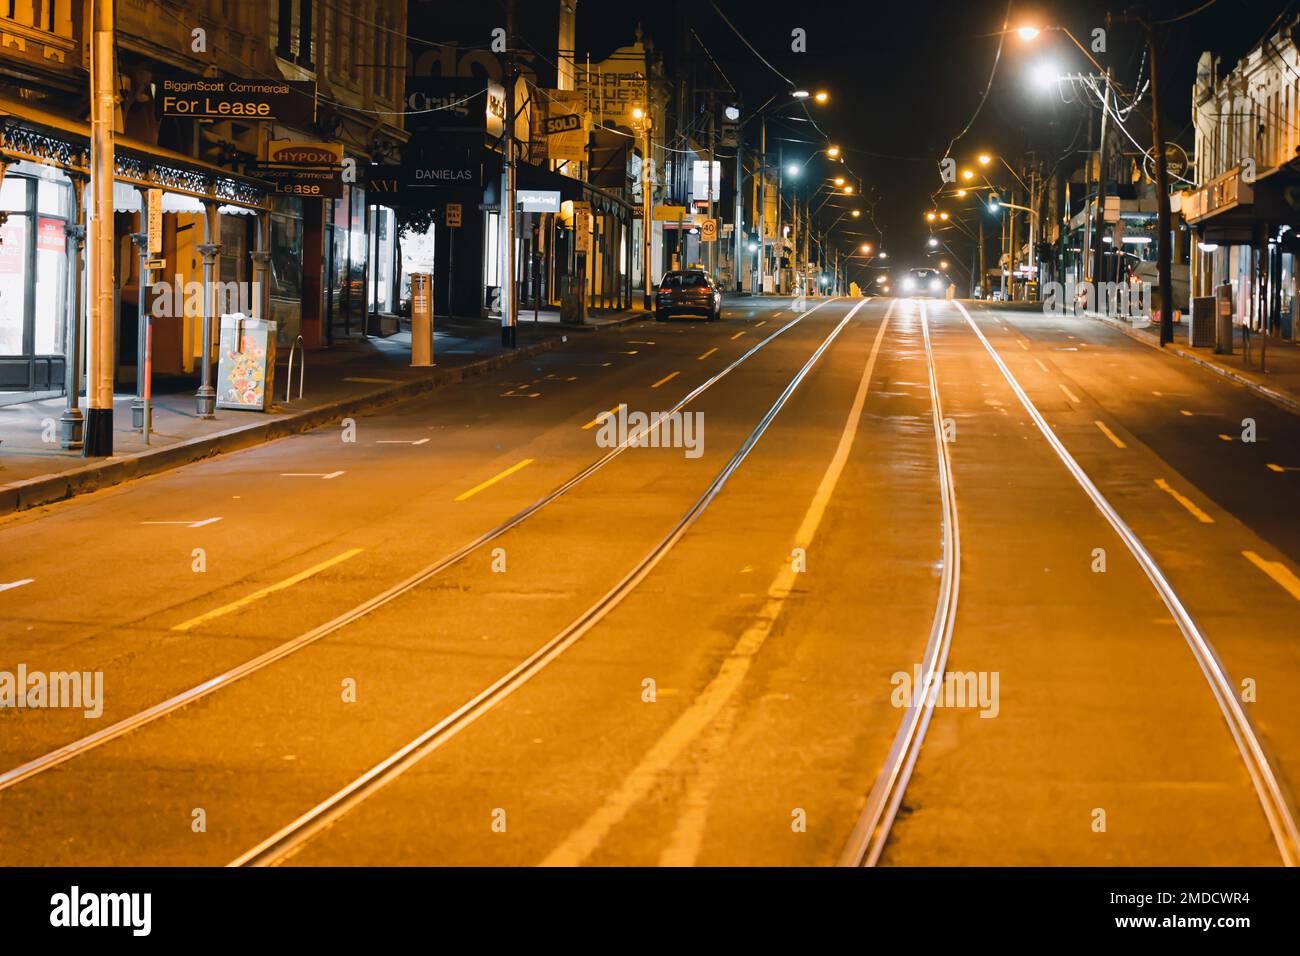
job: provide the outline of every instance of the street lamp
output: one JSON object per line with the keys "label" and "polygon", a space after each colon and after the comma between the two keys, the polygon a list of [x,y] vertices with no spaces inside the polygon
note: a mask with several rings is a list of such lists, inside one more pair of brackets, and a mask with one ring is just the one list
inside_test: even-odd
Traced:
{"label": "street lamp", "polygon": [[988,166],[992,158],[988,153],[982,153],[977,156],[977,162],[983,166]]}
{"label": "street lamp", "polygon": [[1029,25],[1025,25],[1018,28],[1016,32],[1023,41],[1030,41],[1037,37],[1041,31],[1039,28]]}
{"label": "street lamp", "polygon": [[818,91],[814,96],[815,101],[821,104],[825,104],[829,98],[829,93],[823,90],[824,91]]}
{"label": "street lamp", "polygon": [[826,152],[828,156],[833,159],[839,157],[841,153],[840,147],[832,145],[827,148]]}

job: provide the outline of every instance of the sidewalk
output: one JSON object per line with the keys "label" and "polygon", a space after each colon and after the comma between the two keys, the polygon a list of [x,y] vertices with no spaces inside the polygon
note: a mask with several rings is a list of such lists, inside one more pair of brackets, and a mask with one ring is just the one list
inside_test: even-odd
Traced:
{"label": "sidewalk", "polygon": [[517,349],[508,352],[500,346],[500,320],[461,318],[436,320],[434,368],[410,368],[410,331],[385,338],[358,338],[337,342],[331,348],[307,353],[303,399],[296,399],[298,372],[295,368],[292,402],[284,403],[288,353],[280,349],[274,382],[275,403],[268,413],[217,408],[215,419],[197,418],[192,380],[161,387],[153,399],[153,432],[147,447],[139,431],[131,428],[133,392],[114,396],[114,456],[103,459],[83,459],[80,450],[62,450],[58,443],[58,421],[67,401],[61,396],[0,407],[0,515],[19,511],[231,451],[283,437],[487,373],[560,346],[571,332],[592,331],[646,317],[639,311],[593,315],[586,326],[574,327],[559,323],[557,314],[544,312],[536,323],[530,313],[520,315]]}

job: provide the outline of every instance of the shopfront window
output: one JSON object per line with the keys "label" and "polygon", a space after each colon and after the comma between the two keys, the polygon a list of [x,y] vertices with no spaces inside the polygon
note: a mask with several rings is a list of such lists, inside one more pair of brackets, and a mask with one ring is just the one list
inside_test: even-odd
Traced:
{"label": "shopfront window", "polygon": [[351,207],[349,239],[349,271],[348,275],[349,307],[353,316],[364,317],[365,309],[366,268],[369,254],[369,238],[366,226],[366,195],[364,190],[354,185],[350,190]]}
{"label": "shopfront window", "polygon": [[272,297],[300,301],[302,282],[302,231],[301,200],[277,196],[272,198],[271,217],[271,248],[270,277]]}
{"label": "shopfront window", "polygon": [[392,209],[382,206],[371,206],[370,211],[370,231],[374,256],[370,264],[369,280],[371,292],[371,312],[394,313],[393,290],[393,269],[395,261],[395,215]]}
{"label": "shopfront window", "polygon": [[6,219],[0,227],[0,355],[61,355],[64,345],[67,258],[65,229],[70,198],[70,183],[58,170],[22,161],[11,165],[0,189],[0,212]]}

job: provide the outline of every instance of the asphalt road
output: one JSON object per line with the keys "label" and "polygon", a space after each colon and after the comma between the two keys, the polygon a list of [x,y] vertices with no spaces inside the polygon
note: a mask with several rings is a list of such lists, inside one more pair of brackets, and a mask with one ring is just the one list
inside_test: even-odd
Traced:
{"label": "asphalt road", "polygon": [[[580,337],[525,365],[368,416],[0,521],[0,588],[0,620],[0,670],[102,672],[103,715],[72,709],[0,709],[0,862],[7,864],[834,865],[886,778],[898,799],[873,830],[881,864],[1279,864],[1295,854],[1292,787],[1300,777],[1300,513],[1300,418],[1095,322],[934,301],[740,299],[726,303],[723,322],[645,322]],[[600,447],[602,410],[669,411],[685,399],[702,424],[693,447]],[[907,684],[938,647],[950,678],[933,706]],[[944,468],[951,469],[955,527],[939,493]],[[934,623],[945,601],[957,608],[949,633]],[[923,725],[900,751],[900,727]],[[945,540],[960,549],[945,575]]]}

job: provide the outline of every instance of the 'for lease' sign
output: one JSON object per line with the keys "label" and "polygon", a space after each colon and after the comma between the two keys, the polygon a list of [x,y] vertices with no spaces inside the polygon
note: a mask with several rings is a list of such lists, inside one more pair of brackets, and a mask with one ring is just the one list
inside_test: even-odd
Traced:
{"label": "'for lease' sign", "polygon": [[273,120],[292,125],[312,124],[315,120],[316,104],[316,85],[314,81],[287,81],[260,79],[219,78],[167,78],[162,81],[159,98],[163,116],[214,119]]}

